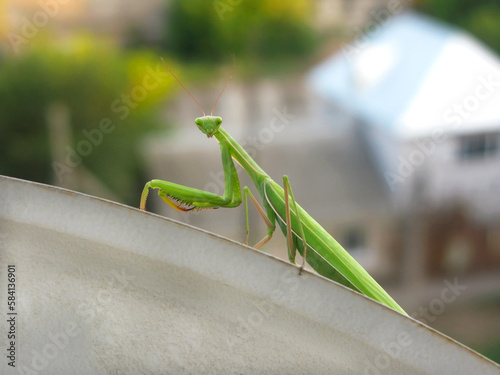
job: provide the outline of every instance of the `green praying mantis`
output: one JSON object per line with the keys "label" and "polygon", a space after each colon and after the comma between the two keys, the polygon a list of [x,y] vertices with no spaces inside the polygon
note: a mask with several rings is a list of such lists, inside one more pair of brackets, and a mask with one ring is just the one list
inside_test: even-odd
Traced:
{"label": "green praying mantis", "polygon": [[165,67],[202,110],[203,116],[195,119],[195,125],[209,138],[215,137],[220,146],[225,182],[224,192],[222,196],[210,192],[188,187],[165,181],[155,179],[146,183],[141,196],[140,205],[141,210],[145,210],[149,189],[157,189],[161,199],[174,209],[181,211],[190,211],[196,209],[212,209],[222,207],[230,208],[239,206],[243,200],[238,176],[233,159],[242,167],[252,180],[261,198],[264,207],[262,208],[248,187],[243,187],[246,224],[246,235],[245,244],[248,244],[249,227],[248,212],[248,197],[251,200],[267,225],[267,235],[253,247],[259,249],[270,240],[278,224],[287,240],[288,254],[289,259],[294,265],[297,249],[302,257],[302,263],[298,270],[300,275],[306,262],[319,274],[367,296],[403,314],[408,315],[349,253],[341,245],[296,202],[287,175],[283,176],[283,187],[274,181],[231,136],[221,125],[223,118],[212,115],[218,101],[231,80],[235,68],[214,104],[210,115],[206,115],[202,107],[194,97],[175,76],[168,66]]}

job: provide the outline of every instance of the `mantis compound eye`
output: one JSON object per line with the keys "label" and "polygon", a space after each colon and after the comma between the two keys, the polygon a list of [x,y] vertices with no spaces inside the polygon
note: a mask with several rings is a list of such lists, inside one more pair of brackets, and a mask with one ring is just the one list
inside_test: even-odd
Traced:
{"label": "mantis compound eye", "polygon": [[195,120],[195,124],[199,126],[201,126],[203,122],[201,118],[196,118]]}

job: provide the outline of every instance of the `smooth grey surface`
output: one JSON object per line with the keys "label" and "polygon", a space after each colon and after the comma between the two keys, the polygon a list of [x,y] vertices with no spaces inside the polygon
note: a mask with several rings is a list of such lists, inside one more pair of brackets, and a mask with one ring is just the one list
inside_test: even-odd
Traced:
{"label": "smooth grey surface", "polygon": [[0,176],[0,301],[2,321],[0,335],[4,347],[7,340],[6,307],[6,265],[16,265],[17,310],[16,369],[10,369],[4,356],[0,362],[0,374],[30,373],[41,374],[285,374],[500,374],[499,367],[467,348],[417,322],[332,282],[311,274],[299,276],[295,267],[261,252],[189,226],[118,204],[57,188]]}

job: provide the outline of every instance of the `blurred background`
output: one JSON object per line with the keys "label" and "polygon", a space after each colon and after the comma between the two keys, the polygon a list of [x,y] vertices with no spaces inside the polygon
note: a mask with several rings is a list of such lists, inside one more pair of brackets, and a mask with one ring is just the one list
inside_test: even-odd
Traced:
{"label": "blurred background", "polygon": [[[223,194],[224,180],[217,141],[205,137],[193,123],[203,113],[161,64],[162,57],[208,113],[231,72],[235,55],[235,75],[213,112],[223,118],[223,126],[279,184],[287,173],[299,203],[326,229],[388,290],[409,314],[500,363],[500,4],[495,0],[428,0],[424,1],[342,0],[253,0],[105,0],[0,0],[0,174],[63,187],[138,207],[141,190],[147,181],[156,178]],[[147,209],[242,242],[245,235],[244,209],[222,209],[183,214],[171,209],[152,193]],[[251,208],[251,244],[265,236],[265,224]],[[286,243],[278,231],[264,250],[286,259]],[[242,185],[252,185],[239,167]]]}

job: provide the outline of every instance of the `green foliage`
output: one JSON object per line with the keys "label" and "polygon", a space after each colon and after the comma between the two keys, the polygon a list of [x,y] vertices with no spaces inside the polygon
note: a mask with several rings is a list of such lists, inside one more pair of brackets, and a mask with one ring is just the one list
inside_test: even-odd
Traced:
{"label": "green foliage", "polygon": [[49,180],[49,171],[50,159],[48,135],[45,124],[43,122],[44,109],[49,105],[50,98],[54,96],[55,89],[46,65],[48,62],[43,60],[38,56],[31,56],[15,62],[10,60],[2,61],[0,72],[0,174],[46,182]]}
{"label": "green foliage", "polygon": [[460,27],[472,33],[487,44],[496,51],[500,53],[500,2],[497,0],[477,0],[473,1],[467,0],[428,0],[420,3],[416,8],[433,16]]}
{"label": "green foliage", "polygon": [[169,51],[186,60],[198,59],[215,62],[225,59],[233,53],[241,57],[260,61],[280,59],[288,59],[313,52],[317,44],[317,36],[309,24],[310,2],[303,0],[297,0],[293,2],[282,0],[274,0],[270,2],[266,0],[245,1],[241,0],[217,0],[213,1],[199,0],[172,0],[167,11],[165,46]]}
{"label": "green foliage", "polygon": [[[136,195],[140,188],[137,177],[140,172],[139,159],[135,151],[141,136],[158,125],[157,106],[167,93],[173,92],[174,82],[162,75],[157,83],[152,78],[148,82],[153,89],[142,89],[144,77],[156,70],[160,58],[148,53],[136,53],[125,56],[109,46],[101,45],[96,40],[77,40],[61,49],[47,44],[34,48],[18,57],[5,57],[0,65],[0,174],[46,183],[59,183],[83,166],[101,181],[111,191],[125,202],[136,202]],[[69,110],[72,138],[67,146],[76,151],[78,144],[89,139],[84,134],[98,129],[103,120],[110,119],[113,131],[103,135],[102,140],[93,146],[89,155],[79,155],[81,159],[74,168],[65,160],[56,160],[64,169],[58,173],[53,167],[47,120],[48,108],[55,103],[63,104]]]}

